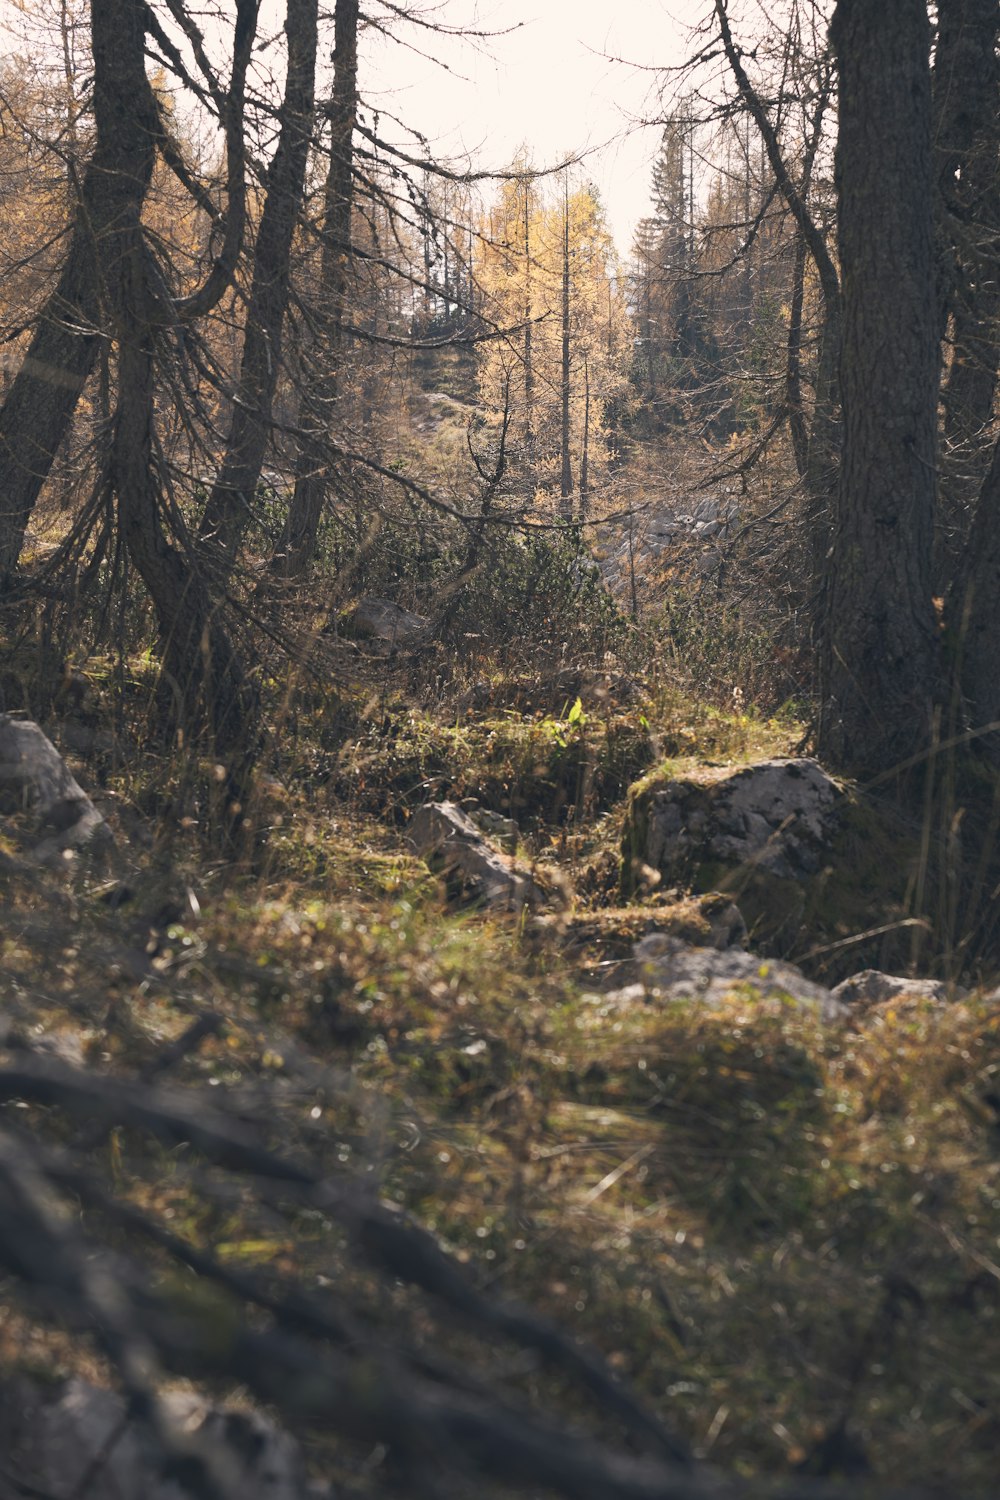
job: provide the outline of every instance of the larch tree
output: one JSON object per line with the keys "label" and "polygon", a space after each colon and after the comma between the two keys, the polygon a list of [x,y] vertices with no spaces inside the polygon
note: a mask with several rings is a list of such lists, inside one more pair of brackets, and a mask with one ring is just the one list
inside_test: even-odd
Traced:
{"label": "larch tree", "polygon": [[540,182],[532,190],[529,224],[525,227],[525,190],[515,181],[500,185],[499,197],[484,221],[476,267],[485,318],[495,327],[497,336],[479,346],[479,382],[484,404],[498,422],[509,406],[514,431],[530,437],[530,458],[526,469],[522,457],[528,444],[511,460],[511,483],[528,481],[556,492],[560,514],[567,523],[579,519],[581,494],[573,475],[580,475],[585,451],[588,490],[609,460],[607,417],[626,388],[631,346],[625,283],[599,199],[591,186],[560,189],[546,202]]}
{"label": "larch tree", "polygon": [[358,0],[337,0],[335,15],[334,76],[331,96],[325,111],[329,131],[327,164],[323,195],[316,336],[310,348],[302,349],[303,362],[311,377],[303,394],[304,407],[299,418],[303,431],[299,441],[293,490],[278,561],[288,575],[301,575],[314,556],[330,476],[329,437],[341,383],[345,317],[351,267],[354,188],[353,135],[356,127],[359,11]]}
{"label": "larch tree", "polygon": [[272,433],[272,407],[282,365],[282,338],[291,288],[292,243],[300,222],[314,121],[314,95],[318,33],[318,0],[287,0],[285,19],[287,60],[278,139],[264,178],[264,201],[254,243],[251,283],[248,296],[240,374],[232,405],[232,415],[225,455],[203,511],[200,528],[200,552],[219,580],[224,580],[234,564],[239,543],[250,518],[264,460]]}
{"label": "larch tree", "polygon": [[932,606],[932,551],[936,494],[936,427],[940,360],[934,250],[930,32],[924,0],[840,0],[830,30],[838,62],[840,123],[836,160],[839,256],[843,283],[843,337],[841,363],[843,438],[823,637],[820,746],[835,764],[865,773],[886,772],[929,742],[939,679],[939,638]]}

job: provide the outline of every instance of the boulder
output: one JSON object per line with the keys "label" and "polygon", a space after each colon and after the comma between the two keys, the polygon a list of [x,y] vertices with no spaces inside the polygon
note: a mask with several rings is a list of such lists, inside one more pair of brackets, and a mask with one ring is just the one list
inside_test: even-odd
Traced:
{"label": "boulder", "polygon": [[[119,1395],[76,1376],[51,1391],[23,1377],[7,1381],[1,1390],[4,1467],[18,1476],[17,1493],[68,1496],[77,1493],[83,1476],[93,1471],[88,1492],[121,1500],[190,1500],[192,1490],[180,1482],[163,1477],[161,1459],[141,1425],[129,1420],[125,1403]],[[327,1488],[309,1484],[300,1447],[289,1434],[259,1413],[218,1406],[194,1394],[171,1392],[161,1398],[164,1417],[184,1445],[215,1462],[229,1494],[239,1494],[243,1500],[297,1500],[330,1495]]]}
{"label": "boulder", "polygon": [[529,930],[530,935],[557,948],[587,984],[618,990],[637,981],[638,969],[634,954],[637,941],[647,936],[671,938],[687,944],[723,949],[744,944],[748,933],[740,911],[729,898],[711,893],[698,897],[680,897],[665,903],[536,916]]}
{"label": "boulder", "polygon": [[464,894],[494,909],[519,910],[544,903],[545,894],[528,873],[490,846],[472,821],[455,802],[426,803],[415,811],[407,830],[407,841],[414,850],[425,859],[430,867],[457,881]]}
{"label": "boulder", "polygon": [[693,863],[711,861],[726,865],[749,865],[788,880],[816,874],[836,821],[844,790],[816,761],[803,758],[770,760],[736,768],[700,768],[681,778],[651,779],[633,794],[625,836],[627,853],[669,877],[687,875]]}
{"label": "boulder", "polygon": [[513,852],[516,846],[520,830],[516,821],[492,810],[478,805],[474,807],[467,806],[462,809],[468,813],[472,821],[482,834],[496,839],[498,843],[505,845]]}
{"label": "boulder", "polygon": [[0,807],[9,814],[30,813],[36,833],[44,835],[31,847],[32,858],[40,864],[55,863],[69,851],[87,846],[95,850],[110,850],[114,841],[108,825],[89,797],[73,776],[52,743],[34,722],[0,714]]}
{"label": "boulder", "polygon": [[718,890],[734,898],[745,916],[753,947],[778,957],[795,959],[807,953],[822,960],[824,980],[840,981],[861,965],[890,971],[906,961],[914,870],[920,866],[919,832],[890,804],[843,785],[812,759],[788,757],[737,766],[685,765],[682,772],[670,764],[638,781],[630,790],[622,840],[621,893],[628,901],[661,884],[704,892]]}
{"label": "boulder", "polygon": [[903,996],[926,999],[937,1003],[964,999],[968,992],[960,987],[936,979],[917,979],[887,974],[874,969],[868,969],[849,977],[836,986],[832,992],[839,1001],[852,1007],[874,1005]]}
{"label": "boulder", "polygon": [[751,992],[757,998],[790,1000],[801,1006],[816,1009],[825,1022],[840,1020],[848,1014],[847,1007],[828,989],[806,978],[798,968],[780,960],[766,959],[739,949],[722,950],[692,946],[660,934],[651,934],[636,944],[635,955],[646,990],[657,990],[662,998],[693,1001],[716,1006],[734,989]]}

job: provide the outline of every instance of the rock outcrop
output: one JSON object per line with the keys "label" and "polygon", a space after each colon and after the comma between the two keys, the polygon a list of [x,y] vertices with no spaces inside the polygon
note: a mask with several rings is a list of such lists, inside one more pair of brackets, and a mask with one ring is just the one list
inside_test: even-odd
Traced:
{"label": "rock outcrop", "polygon": [[780,999],[816,1010],[824,1021],[833,1022],[844,1018],[849,1012],[829,989],[810,980],[794,965],[778,960],[766,959],[739,949],[721,949],[692,946],[658,934],[651,934],[636,945],[635,954],[645,992],[657,991],[661,999],[694,1001],[710,1005],[718,1004],[734,990],[748,993],[759,999]]}
{"label": "rock outcrop", "polygon": [[905,996],[941,1003],[964,998],[969,991],[944,981],[926,978],[919,979],[890,975],[874,969],[867,969],[849,977],[836,986],[832,992],[841,1002],[852,1007],[867,1007]]}
{"label": "rock outcrop", "polygon": [[[189,1500],[194,1491],[182,1482],[164,1477],[162,1458],[139,1424],[130,1420],[122,1397],[76,1376],[52,1391],[22,1377],[6,1381],[0,1393],[4,1472],[0,1474],[0,1500],[32,1493],[66,1497],[82,1491],[81,1480],[91,1474],[87,1493],[123,1500]],[[329,1500],[329,1489],[309,1483],[301,1451],[293,1437],[257,1412],[220,1407],[198,1396],[177,1392],[162,1397],[163,1416],[186,1451],[213,1464],[228,1493],[252,1500]],[[16,1474],[18,1485],[4,1488],[9,1473]]]}
{"label": "rock outcrop", "polygon": [[631,901],[662,884],[703,893],[714,889],[735,899],[747,922],[750,944],[764,953],[798,962],[806,955],[821,962],[823,980],[833,984],[861,966],[890,971],[907,962],[913,878],[921,857],[918,831],[888,801],[882,802],[836,780],[813,759],[788,757],[744,765],[664,767],[639,780],[630,791],[622,842],[621,891]]}
{"label": "rock outcrop", "polygon": [[469,817],[454,802],[427,803],[416,810],[407,828],[407,842],[433,869],[458,884],[460,894],[494,909],[519,911],[526,906],[539,906],[546,899],[543,891],[528,872],[518,867],[511,858],[503,856],[489,844]]}
{"label": "rock outcrop", "polygon": [[109,850],[114,843],[110,828],[83,788],[77,783],[60,754],[35,722],[0,715],[0,809],[13,816],[28,814],[33,827],[30,857],[39,864],[56,864],[67,852],[87,846],[95,850]]}
{"label": "rock outcrop", "polygon": [[701,768],[682,777],[649,778],[632,792],[624,845],[627,865],[639,861],[673,882],[690,875],[696,867],[710,862],[725,867],[749,866],[783,879],[799,879],[815,875],[820,867],[844,797],[843,787],[812,759],[773,759],[741,767]]}

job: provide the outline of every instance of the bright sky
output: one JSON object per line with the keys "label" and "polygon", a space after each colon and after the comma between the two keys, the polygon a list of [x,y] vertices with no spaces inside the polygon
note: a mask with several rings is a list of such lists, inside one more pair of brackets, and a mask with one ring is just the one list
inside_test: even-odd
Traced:
{"label": "bright sky", "polygon": [[435,56],[439,65],[398,43],[370,39],[363,51],[362,90],[368,100],[425,132],[439,156],[471,156],[476,167],[505,167],[525,144],[536,166],[550,165],[586,147],[597,148],[583,170],[598,184],[620,252],[628,254],[636,221],[650,212],[650,166],[661,134],[657,128],[630,129],[636,120],[656,118],[658,71],[686,58],[688,28],[704,17],[711,0],[478,0],[443,0],[432,13],[449,27],[470,23],[482,30],[517,29],[476,43],[441,37],[407,26],[406,37]]}
{"label": "bright sky", "polygon": [[[537,167],[549,166],[588,148],[594,148],[581,170],[598,185],[619,250],[628,255],[636,221],[650,212],[650,166],[661,136],[658,127],[635,128],[637,120],[657,118],[662,70],[683,61],[689,52],[688,31],[712,9],[712,0],[400,0],[403,5],[448,28],[502,33],[479,40],[439,35],[418,26],[400,23],[396,42],[368,32],[361,45],[361,88],[365,100],[424,132],[439,157],[471,157],[475,168],[503,170],[524,146]],[[261,34],[281,33],[286,0],[262,0]],[[19,14],[18,0],[0,0],[0,22]],[[58,13],[58,0],[36,0],[36,10]],[[229,38],[229,22],[219,32],[222,61]],[[231,15],[232,0],[223,0],[223,13]],[[382,134],[394,135],[383,117]],[[207,12],[197,12],[204,26]]]}

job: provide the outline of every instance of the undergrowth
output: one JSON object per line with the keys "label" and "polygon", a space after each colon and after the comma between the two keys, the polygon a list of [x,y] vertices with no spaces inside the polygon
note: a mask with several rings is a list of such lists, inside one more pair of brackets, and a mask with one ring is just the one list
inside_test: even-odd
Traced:
{"label": "undergrowth", "polygon": [[[774,1473],[824,1452],[822,1442],[844,1422],[875,1474],[991,1492],[1000,1392],[990,1333],[998,1318],[1000,1017],[990,1000],[939,1008],[907,1000],[832,1029],[799,1010],[737,994],[716,1010],[583,991],[556,951],[525,942],[515,929],[442,910],[437,890],[407,867],[379,865],[356,829],[353,859],[327,871],[325,892],[287,880],[267,892],[251,882],[173,912],[151,911],[143,891],[131,915],[109,913],[99,891],[79,891],[77,921],[50,920],[44,944],[28,914],[6,926],[4,981],[30,1010],[32,1041],[44,1036],[114,1072],[145,1067],[189,1022],[192,1002],[210,1003],[222,1029],[176,1068],[177,1081],[208,1084],[237,1103],[267,1090],[269,1131],[286,1151],[318,1151],[334,1170],[357,1169],[386,1200],[406,1207],[473,1268],[478,1284],[518,1296],[593,1342],[699,1450],[740,1473]],[[314,1288],[337,1276],[342,1295],[366,1305],[371,1292],[343,1262],[335,1234],[306,1217],[292,1236],[249,1199],[205,1200],[156,1148],[122,1135],[101,1163],[119,1194],[205,1244],[231,1266],[287,1272]],[[462,1337],[426,1326],[402,1292],[392,1313],[417,1337],[466,1357]],[[528,1368],[509,1377],[522,1396],[551,1408],[570,1399]],[[199,1295],[197,1280],[181,1274],[175,1294],[185,1302]],[[350,1483],[364,1493],[359,1467],[342,1458]],[[571,1400],[570,1419],[594,1421]]]}
{"label": "undergrowth", "polygon": [[[463,703],[464,684],[419,710],[386,690],[372,710],[371,682],[345,679],[325,701],[302,699],[292,733],[274,701],[273,753],[236,853],[212,847],[219,781],[211,756],[131,754],[129,734],[81,766],[141,869],[123,881],[82,868],[42,894],[3,868],[8,903],[0,965],[13,1048],[42,1049],[105,1074],[150,1077],[197,1016],[210,1013],[214,1025],[169,1067],[170,1082],[207,1088],[231,1111],[259,1119],[271,1144],[360,1177],[386,1202],[408,1210],[469,1268],[477,1285],[533,1306],[590,1343],[698,1453],[738,1475],[779,1475],[793,1468],[936,1485],[951,1493],[992,1494],[1000,1426],[1000,1381],[993,1353],[1000,1316],[1000,1014],[989,996],[941,1007],[905,998],[828,1027],[802,1009],[735,991],[717,1008],[595,988],[617,917],[584,912],[617,900],[624,796],[654,765],[741,760],[791,750],[801,731],[788,713],[767,717],[705,705],[652,670],[626,693],[574,678],[571,693],[495,669],[484,706]],[[91,1145],[91,1165],[118,1197],[239,1269],[337,1296],[372,1325],[493,1379],[522,1400],[608,1438],[614,1425],[559,1380],[509,1351],[485,1351],[401,1286],[385,1287],[348,1258],[339,1229],[312,1210],[290,1222],[216,1172],[189,1173],[183,1155],[127,1130]],[[559,863],[577,889],[548,925],[450,909],[440,883],[404,843],[410,810],[433,796],[511,816],[518,857]],[[0,1352],[58,1372],[96,1367],[79,1341],[39,1329],[10,1285],[0,1324]],[[195,1274],[146,1249],[161,1285],[204,1326],[226,1328],[227,1304]],[[369,1445],[314,1446],[345,1494],[376,1495],[392,1485]],[[705,913],[663,891],[659,905],[676,907],[677,933],[702,937]],[[43,1140],[63,1140],[67,1127],[38,1107],[20,1118]],[[571,951],[574,921],[591,944],[584,959]]]}

